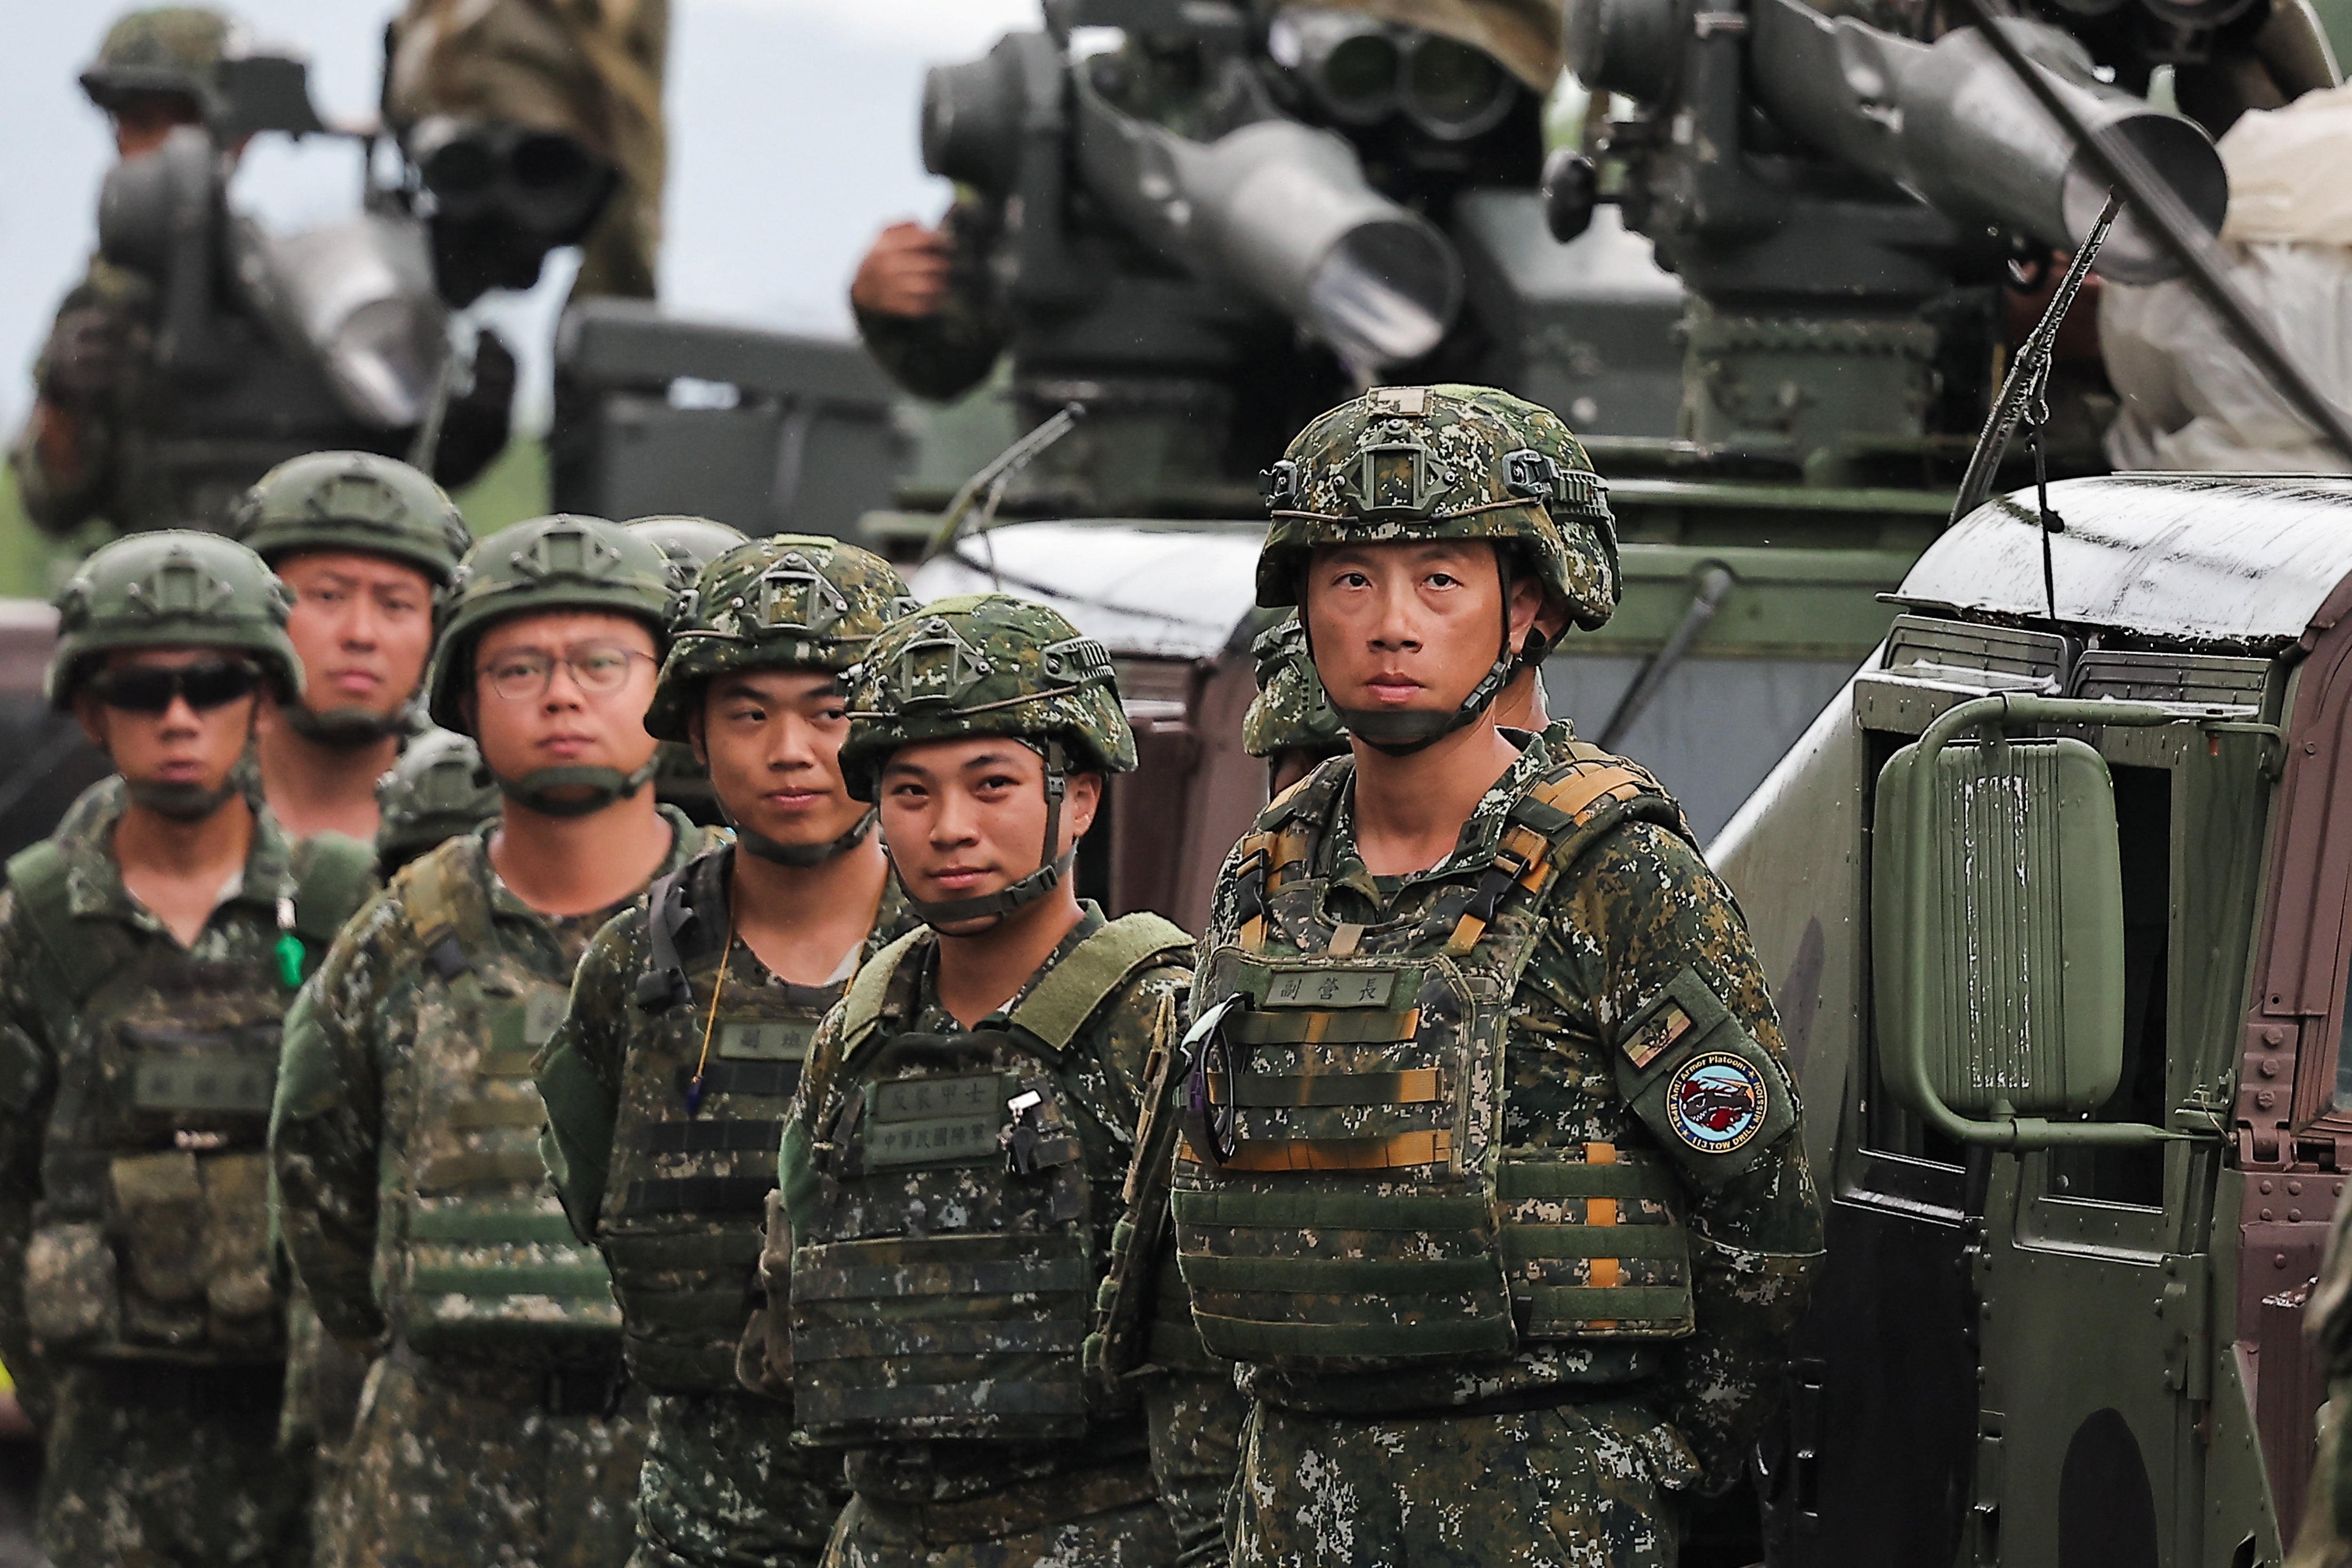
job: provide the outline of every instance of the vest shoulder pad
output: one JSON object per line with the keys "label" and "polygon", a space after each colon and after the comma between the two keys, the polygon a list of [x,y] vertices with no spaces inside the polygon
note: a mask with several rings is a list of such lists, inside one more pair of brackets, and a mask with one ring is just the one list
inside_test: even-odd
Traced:
{"label": "vest shoulder pad", "polygon": [[1560,761],[1533,784],[1511,810],[1511,816],[1550,841],[1553,861],[1564,868],[1622,823],[1637,820],[1656,823],[1696,843],[1680,806],[1651,773],[1636,763],[1580,742],[1570,742]]}
{"label": "vest shoulder pad", "polygon": [[6,861],[5,877],[16,898],[16,904],[42,945],[67,979],[71,997],[78,1003],[90,994],[104,979],[112,955],[105,945],[80,937],[72,930],[68,891],[68,872],[65,857],[54,841],[44,839],[23,849]]}
{"label": "vest shoulder pad", "polygon": [[1190,952],[1195,940],[1181,928],[1156,914],[1138,911],[1109,922],[1087,938],[1045,975],[1010,1015],[1010,1020],[1058,1052],[1066,1049],[1095,1009],[1138,972],[1170,952]]}
{"label": "vest shoulder pad", "polygon": [[347,835],[328,831],[314,836],[296,847],[293,868],[296,882],[293,928],[297,935],[322,948],[331,943],[342,927],[364,904],[376,879],[376,859],[372,847]]}
{"label": "vest shoulder pad", "polygon": [[426,945],[426,958],[446,983],[475,966],[471,954],[494,945],[488,910],[466,862],[478,842],[469,835],[455,837],[415,859],[395,875],[393,886],[413,931]]}
{"label": "vest shoulder pad", "polygon": [[883,1015],[891,985],[903,963],[929,932],[929,926],[919,926],[887,945],[858,968],[845,996],[842,1043],[845,1051],[877,1025]]}
{"label": "vest shoulder pad", "polygon": [[1276,796],[1261,811],[1255,824],[1255,831],[1265,834],[1278,829],[1286,823],[1300,816],[1319,816],[1334,794],[1342,786],[1353,763],[1352,756],[1344,754],[1325,759],[1304,777]]}

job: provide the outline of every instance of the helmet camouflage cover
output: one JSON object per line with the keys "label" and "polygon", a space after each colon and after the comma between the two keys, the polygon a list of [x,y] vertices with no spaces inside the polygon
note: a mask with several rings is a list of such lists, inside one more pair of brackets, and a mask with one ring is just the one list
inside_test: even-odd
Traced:
{"label": "helmet camouflage cover", "polygon": [[45,694],[54,708],[65,710],[101,654],[119,647],[215,647],[243,652],[255,659],[283,701],[299,701],[302,689],[301,666],[285,630],[289,606],[282,584],[259,557],[244,545],[213,533],[172,530],[142,532],[108,543],[85,561],[57,598],[59,638],[46,674]]}
{"label": "helmet camouflage cover", "polygon": [[1303,626],[1295,615],[1261,632],[1252,646],[1258,691],[1242,722],[1244,751],[1253,757],[1268,758],[1288,750],[1331,755],[1347,749],[1346,727],[1328,700],[1307,648]]}
{"label": "helmet camouflage cover", "polygon": [[499,810],[499,792],[481,771],[479,752],[469,737],[436,729],[418,737],[402,753],[393,768],[379,777],[374,789],[381,814],[375,843],[380,864],[388,867],[470,829]]}
{"label": "helmet camouflage cover", "polygon": [[666,740],[687,740],[688,717],[706,681],[717,675],[746,668],[794,668],[845,673],[858,663],[885,627],[917,606],[897,570],[877,555],[831,538],[813,535],[777,535],[744,542],[710,560],[697,587],[681,595],[670,629],[671,645],[645,722],[648,732]]}
{"label": "helmet camouflage cover", "polygon": [[446,599],[426,682],[430,717],[444,729],[465,731],[460,699],[472,682],[472,647],[485,626],[514,616],[567,611],[612,613],[641,619],[654,631],[658,652],[681,584],[676,569],[658,545],[605,519],[555,513],[516,524],[477,543],[460,563]]}
{"label": "helmet camouflage cover", "polygon": [[194,99],[202,110],[211,110],[218,89],[219,63],[229,47],[233,27],[226,16],[206,7],[168,6],[130,12],[114,22],[103,38],[96,60],[80,74],[80,84],[94,104],[111,112],[128,96],[142,93],[176,93]]}
{"label": "helmet camouflage cover", "polygon": [[400,460],[366,452],[335,451],[306,454],[278,464],[237,499],[229,515],[227,532],[274,563],[289,554],[308,550],[363,552],[390,558],[422,570],[438,586],[446,587],[473,540],[456,504],[427,475]]}
{"label": "helmet camouflage cover", "polygon": [[1622,589],[1614,528],[1602,487],[1579,441],[1551,411],[1496,389],[1463,384],[1379,388],[1317,417],[1289,443],[1285,458],[1264,474],[1264,492],[1272,518],[1257,566],[1257,603],[1269,608],[1298,604],[1300,573],[1314,548],[1347,543],[1486,539],[1514,547],[1521,568],[1538,576],[1580,627],[1598,627],[1612,614]]}
{"label": "helmet camouflage cover", "polygon": [[730,525],[700,516],[662,514],[630,519],[622,525],[631,531],[656,542],[681,571],[689,587],[712,559],[749,541],[750,536]]}
{"label": "helmet camouflage cover", "polygon": [[873,801],[879,770],[893,752],[906,745],[984,735],[1003,735],[1062,744],[1073,771],[1127,772],[1138,765],[1134,737],[1120,702],[1110,655],[1098,640],[1080,636],[1066,619],[1047,606],[997,593],[941,598],[898,620],[880,634],[851,680],[850,727],[840,758],[851,795]]}

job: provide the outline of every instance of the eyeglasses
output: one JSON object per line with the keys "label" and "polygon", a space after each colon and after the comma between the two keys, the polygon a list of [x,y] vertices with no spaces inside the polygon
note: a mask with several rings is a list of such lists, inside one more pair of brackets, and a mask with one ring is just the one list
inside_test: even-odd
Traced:
{"label": "eyeglasses", "polygon": [[650,654],[613,645],[589,644],[573,646],[560,656],[531,648],[501,655],[477,670],[500,699],[512,701],[532,700],[542,697],[551,686],[552,672],[559,665],[567,669],[579,690],[590,696],[608,696],[626,684],[634,660],[653,661]]}
{"label": "eyeglasses", "polygon": [[101,673],[91,679],[89,689],[102,705],[121,710],[159,716],[168,711],[177,698],[184,697],[192,710],[204,710],[217,708],[254,693],[260,682],[260,673],[250,664],[234,661],[208,660],[178,667],[129,666]]}

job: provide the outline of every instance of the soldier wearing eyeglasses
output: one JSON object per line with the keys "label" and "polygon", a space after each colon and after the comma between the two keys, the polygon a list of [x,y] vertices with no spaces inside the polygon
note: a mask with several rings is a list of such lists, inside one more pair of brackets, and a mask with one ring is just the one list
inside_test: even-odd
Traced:
{"label": "soldier wearing eyeglasses", "polygon": [[299,1561],[306,1470],[277,1453],[287,1306],[269,1268],[265,1139],[281,1019],[306,973],[371,885],[369,848],[331,833],[298,844],[235,780],[266,695],[290,705],[305,694],[281,584],[249,549],[211,535],[172,531],[124,539],[93,554],[60,596],[59,642],[47,678],[47,697],[110,755],[121,782],[68,828],[11,859],[0,904],[0,1348],[45,1430],[39,1543],[56,1563],[264,1564]]}
{"label": "soldier wearing eyeglasses", "polygon": [[290,1021],[270,1141],[284,1241],[328,1331],[378,1360],[362,1401],[327,1548],[352,1568],[530,1563],[543,1568],[604,1568],[630,1554],[645,1400],[624,1378],[620,1318],[603,1258],[573,1237],[536,1149],[544,1113],[532,1078],[534,1056],[562,1015],[573,970],[591,936],[620,910],[708,847],[710,836],[652,796],[656,741],[644,727],[678,576],[657,545],[604,520],[556,515],[516,526],[475,547],[458,570],[425,688],[434,721],[471,735],[502,800],[499,816],[407,865],[346,928]]}

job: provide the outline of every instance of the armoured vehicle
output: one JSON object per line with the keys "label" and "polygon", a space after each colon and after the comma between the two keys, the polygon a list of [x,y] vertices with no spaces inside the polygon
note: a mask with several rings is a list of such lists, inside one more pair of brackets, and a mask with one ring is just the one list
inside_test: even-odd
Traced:
{"label": "armoured vehicle", "polygon": [[2337,797],[2352,770],[2352,480],[2126,475],[2056,482],[2047,497],[2065,531],[2045,534],[2032,493],[1988,501],[1940,537],[1903,580],[1892,631],[1708,850],[1740,898],[1778,996],[1829,1213],[1829,1259],[1793,1371],[1787,1430],[1765,1447],[1773,1563],[2276,1564],[2303,1512],[2324,1375],[2303,1337],[2304,1303],[2352,1161],[2352,1066],[2342,1061],[2352,960],[2352,858]]}

